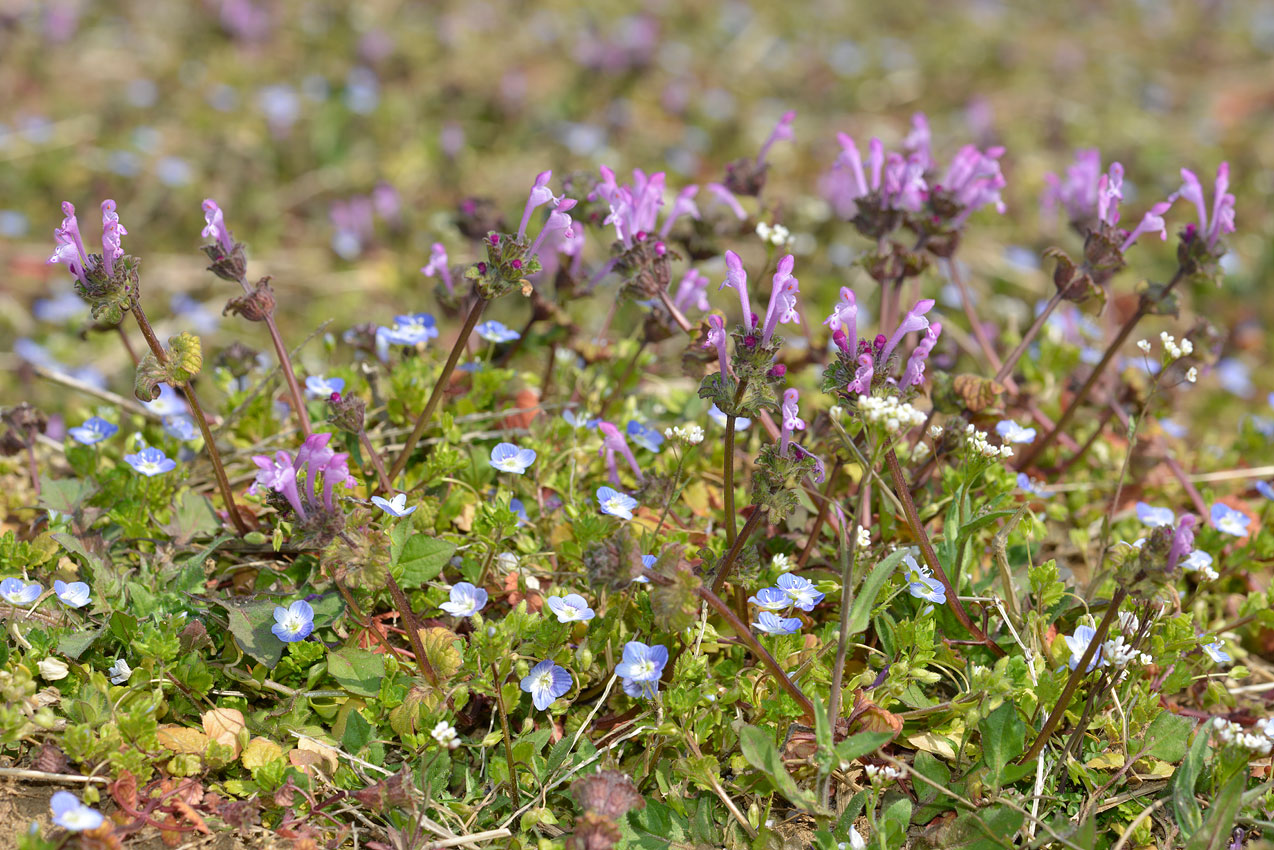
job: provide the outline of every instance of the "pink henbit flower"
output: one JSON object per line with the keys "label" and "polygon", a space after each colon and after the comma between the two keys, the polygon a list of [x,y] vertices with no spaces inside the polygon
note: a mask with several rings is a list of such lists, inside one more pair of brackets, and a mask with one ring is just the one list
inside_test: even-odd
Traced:
{"label": "pink henbit flower", "polygon": [[904,317],[899,326],[889,338],[879,356],[879,360],[883,364],[887,363],[889,356],[907,333],[924,330],[929,327],[929,323],[925,315],[933,308],[935,301],[931,299],[921,299],[913,307]]}
{"label": "pink henbit flower", "polygon": [[854,292],[847,287],[841,287],[840,292],[840,299],[828,317],[823,324],[828,325],[834,332],[840,332],[840,337],[837,341],[838,346],[849,351],[854,351],[857,347],[857,318],[858,310]]}
{"label": "pink henbit flower", "polygon": [[789,110],[782,115],[768,138],[759,151],[756,161],[758,166],[764,164],[770,148],[778,141],[791,141],[794,137],[792,126],[796,113],[794,110]]}
{"label": "pink henbit flower", "polygon": [[1218,239],[1223,235],[1234,232],[1235,228],[1235,196],[1228,192],[1229,182],[1229,167],[1227,162],[1222,162],[1218,168],[1214,188],[1214,202],[1210,218],[1201,184],[1196,175],[1188,169],[1180,169],[1184,184],[1178,191],[1169,197],[1170,202],[1179,197],[1183,197],[1195,205],[1198,211],[1198,222],[1197,233],[1202,234],[1209,252],[1214,251]]}
{"label": "pink henbit flower", "polygon": [[1097,205],[1097,212],[1098,220],[1112,227],[1118,224],[1120,219],[1119,204],[1123,198],[1122,188],[1124,171],[1121,163],[1116,162],[1111,165],[1108,173],[1101,176],[1098,182]]}
{"label": "pink henbit flower", "polygon": [[625,457],[638,481],[644,481],[644,476],[622,432],[612,423],[605,421],[599,421],[598,427],[603,436],[603,444],[599,451],[599,456],[604,456],[609,472],[611,482],[619,487],[620,483],[615,457],[616,451]]}
{"label": "pink henbit flower", "polygon": [[720,183],[707,183],[704,187],[715,196],[719,202],[729,208],[739,221],[743,221],[747,219],[747,214],[735,195],[727,187]]}
{"label": "pink henbit flower", "polygon": [[729,373],[726,345],[726,335],[723,318],[713,313],[708,318],[709,328],[703,348],[716,347],[719,359],[720,371],[723,381]]}
{"label": "pink henbit flower", "polygon": [[931,134],[925,113],[918,112],[912,116],[912,129],[903,141],[903,147],[909,159],[914,158],[922,167],[922,171],[926,171],[933,167],[934,163],[931,153]]}
{"label": "pink henbit flower", "polygon": [[707,312],[711,307],[707,294],[707,287],[710,279],[692,267],[686,271],[679,283],[672,303],[684,313],[692,308]]}
{"label": "pink henbit flower", "polygon": [[1167,568],[1170,572],[1183,559],[1189,557],[1194,547],[1195,534],[1194,529],[1198,519],[1194,514],[1184,514],[1174,531],[1167,560]]}
{"label": "pink henbit flower", "polygon": [[[838,133],[837,138],[842,150],[822,183],[823,194],[842,218],[852,218],[857,214],[858,204],[862,198],[875,194],[882,208],[916,212],[922,208],[928,197],[929,188],[924,177],[929,161],[927,141],[921,147],[919,135],[907,137],[917,148],[906,157],[896,153],[886,153],[882,142],[876,137],[870,141],[866,172],[856,142],[848,134]],[[927,135],[927,123],[923,129]]]}
{"label": "pink henbit flower", "polygon": [[780,261],[772,280],[772,289],[762,334],[761,345],[768,345],[778,323],[794,323],[799,321],[799,316],[796,310],[796,297],[799,293],[799,281],[791,273],[794,266],[794,255],[789,254]]}
{"label": "pink henbit flower", "polygon": [[999,191],[1007,184],[1000,168],[999,160],[1004,152],[1004,147],[992,147],[983,152],[973,145],[966,145],[956,155],[946,173],[939,188],[948,193],[963,209],[952,222],[952,226],[959,227],[976,210],[988,204],[993,205],[998,213],[1004,213],[1006,208]]}
{"label": "pink henbit flower", "polygon": [[273,459],[264,455],[252,456],[253,463],[260,469],[253,484],[249,489],[249,493],[257,493],[262,488],[281,493],[300,518],[306,518],[306,512],[299,495],[292,457],[285,451],[277,451]]}
{"label": "pink henbit flower", "polygon": [[901,383],[901,387],[918,386],[923,384],[926,361],[941,333],[942,327],[941,323],[934,322],[927,328],[925,337],[912,352],[908,359]]}
{"label": "pink henbit flower", "polygon": [[751,309],[747,286],[747,274],[738,255],[730,250],[726,250],[725,255],[727,270],[727,277],[718,290],[728,287],[735,289],[739,294],[743,324],[748,328],[755,327],[757,318]]}
{"label": "pink henbit flower", "polygon": [[517,236],[519,241],[524,240],[532,212],[537,208],[547,203],[551,203],[555,206],[561,203],[562,198],[555,196],[547,186],[552,177],[552,170],[547,170],[537,175],[529,195],[520,224]]}
{"label": "pink henbit flower", "polygon": [[202,203],[206,224],[201,233],[204,238],[208,238],[216,242],[223,252],[228,256],[234,252],[234,240],[226,227],[222,211],[213,199],[207,198]]}
{"label": "pink henbit flower", "polygon": [[676,220],[686,214],[697,221],[701,218],[700,212],[694,199],[699,191],[699,186],[691,184],[685,187],[679,192],[664,220],[659,232],[660,239],[666,239]]}
{"label": "pink henbit flower", "polygon": [[448,256],[444,246],[440,243],[432,243],[429,262],[420,269],[421,273],[429,277],[438,276],[450,294],[454,294],[454,288],[450,270]]}
{"label": "pink henbit flower", "polygon": [[1059,207],[1066,211],[1069,221],[1076,224],[1084,224],[1092,221],[1097,215],[1099,192],[1099,182],[1102,176],[1100,151],[1096,149],[1084,149],[1076,152],[1074,163],[1068,167],[1064,180],[1055,174],[1045,174],[1045,180],[1048,186],[1041,199],[1045,211],[1055,213]]}
{"label": "pink henbit flower", "polygon": [[1125,239],[1121,247],[1121,253],[1126,253],[1142,234],[1148,233],[1159,232],[1161,241],[1167,241],[1167,229],[1165,220],[1163,216],[1172,205],[1170,200],[1153,205],[1145,214],[1137,226]]}
{"label": "pink henbit flower", "polygon": [[47,262],[49,264],[64,264],[73,275],[83,284],[87,284],[86,272],[88,261],[73,205],[68,202],[62,202],[64,218],[60,227],[55,229],[55,250]]}
{"label": "pink henbit flower", "polygon": [[784,457],[788,457],[788,448],[793,431],[805,430],[807,424],[799,415],[798,403],[799,399],[799,393],[794,387],[785,391],[781,407],[782,421],[779,454]]}
{"label": "pink henbit flower", "polygon": [[567,213],[576,206],[577,201],[570,199],[560,199],[556,208],[550,214],[548,220],[528,250],[528,256],[535,256],[548,238],[560,235],[568,240],[574,236],[573,219]]}
{"label": "pink henbit flower", "polygon": [[875,361],[871,353],[862,353],[857,359],[857,366],[854,378],[847,386],[847,391],[863,395],[870,394],[874,375],[874,365]]}

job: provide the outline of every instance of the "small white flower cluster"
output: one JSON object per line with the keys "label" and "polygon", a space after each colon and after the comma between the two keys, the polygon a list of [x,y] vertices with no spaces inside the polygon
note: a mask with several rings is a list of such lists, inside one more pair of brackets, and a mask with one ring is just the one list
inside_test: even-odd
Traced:
{"label": "small white flower cluster", "polygon": [[780,553],[775,555],[772,560],[772,566],[780,572],[789,572],[793,567],[791,560],[786,554]]}
{"label": "small white flower cluster", "polygon": [[431,733],[432,737],[441,745],[454,750],[460,746],[461,742],[456,729],[445,721],[440,721],[433,729]]}
{"label": "small white flower cluster", "polygon": [[863,526],[859,526],[857,530],[857,538],[856,545],[860,548],[864,548],[869,546],[871,542],[870,533],[868,529]]}
{"label": "small white flower cluster", "polygon": [[1258,723],[1254,728],[1260,732],[1248,732],[1240,725],[1217,716],[1212,721],[1213,728],[1219,740],[1225,744],[1235,745],[1261,756],[1269,755],[1274,748],[1274,719],[1267,719]]}
{"label": "small white flower cluster", "polygon": [[788,228],[780,224],[770,225],[764,222],[757,223],[755,232],[762,240],[780,248],[787,246],[792,242],[792,236]]}
{"label": "small white flower cluster", "polygon": [[1173,337],[1165,332],[1161,332],[1160,338],[1166,352],[1171,360],[1176,360],[1193,352],[1193,346],[1191,342],[1188,338],[1183,338],[1179,345]]}
{"label": "small white flower cluster", "polygon": [[671,427],[665,430],[665,437],[671,440],[676,440],[681,442],[686,445],[691,446],[697,445],[702,442],[705,436],[704,430],[698,424],[690,423],[684,426],[677,426]]}
{"label": "small white flower cluster", "polygon": [[1103,643],[1102,657],[1116,668],[1124,668],[1135,660],[1144,665],[1150,665],[1153,661],[1152,657],[1146,653],[1137,650],[1126,643],[1122,635]]}
{"label": "small white flower cluster", "polygon": [[979,455],[989,458],[1008,458],[1013,456],[1013,450],[1009,445],[995,446],[989,443],[987,433],[977,430],[973,424],[967,424],[965,430],[967,443],[975,455]]}
{"label": "small white flower cluster", "polygon": [[865,420],[871,423],[883,424],[889,433],[894,434],[906,428],[924,425],[926,415],[911,405],[899,401],[896,397],[859,396],[858,410]]}
{"label": "small white flower cluster", "polygon": [[872,764],[865,766],[865,772],[868,778],[873,782],[882,780],[887,781],[893,780],[903,777],[903,772],[891,766],[879,766]]}
{"label": "small white flower cluster", "polygon": [[1198,372],[1197,367],[1191,366],[1187,372],[1185,377],[1188,382],[1193,383],[1197,381],[1198,376]]}
{"label": "small white flower cluster", "polygon": [[928,444],[923,442],[918,442],[913,448],[910,456],[912,460],[919,461],[924,459],[928,455],[930,450]]}
{"label": "small white flower cluster", "polygon": [[944,432],[943,426],[936,424],[932,424],[928,430],[928,433],[931,438],[936,440],[940,438]]}

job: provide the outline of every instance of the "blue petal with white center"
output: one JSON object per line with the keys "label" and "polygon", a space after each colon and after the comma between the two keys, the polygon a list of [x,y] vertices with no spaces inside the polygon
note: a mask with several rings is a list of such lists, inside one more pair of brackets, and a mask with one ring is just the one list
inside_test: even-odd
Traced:
{"label": "blue petal with white center", "polygon": [[112,436],[119,431],[118,427],[102,418],[94,416],[87,420],[81,425],[68,430],[68,434],[78,442],[84,445],[93,445]]}
{"label": "blue petal with white center", "polygon": [[533,703],[537,710],[545,710],[551,706],[554,701],[564,695],[571,689],[573,682],[571,675],[566,669],[546,659],[533,667],[527,675],[521,679],[520,686],[522,691],[531,694]]}
{"label": "blue petal with white center", "polygon": [[500,471],[515,474],[523,474],[534,462],[537,456],[534,450],[527,448],[519,448],[516,444],[502,442],[496,445],[491,452],[489,462],[492,467]]}

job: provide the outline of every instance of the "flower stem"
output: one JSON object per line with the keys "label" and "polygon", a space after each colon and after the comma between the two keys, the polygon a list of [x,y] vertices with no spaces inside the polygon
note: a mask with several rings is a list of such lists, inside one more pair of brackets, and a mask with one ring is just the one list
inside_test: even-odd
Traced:
{"label": "flower stem", "polygon": [[805,566],[817,543],[820,532],[829,512],[831,504],[830,495],[836,476],[840,469],[839,461],[833,461],[831,468],[827,474],[827,478],[822,495],[818,500],[818,510],[812,526],[808,535],[807,541],[796,562],[796,568],[800,569]]}
{"label": "flower stem", "polygon": [[733,546],[736,540],[735,516],[734,469],[735,426],[736,418],[733,414],[742,398],[749,381],[745,378],[740,381],[735,393],[733,409],[726,417],[723,472],[724,482],[724,503],[726,518],[727,543]]}
{"label": "flower stem", "polygon": [[1062,300],[1063,290],[1058,290],[1025,333],[1018,344],[1002,363],[995,377],[996,381],[1003,382],[1012,372],[1017,362],[1023,355],[1039,333],[1052,313]]}
{"label": "flower stem", "polygon": [[1126,588],[1118,587],[1113,595],[1108,608],[1079,662],[1071,672],[1062,692],[1039,734],[1030,748],[1018,761],[1021,765],[1037,758],[1060,722],[1080,681],[1087,675],[1089,665],[1104,642],[1109,631],[1128,592]]}
{"label": "flower stem", "polygon": [[487,303],[487,299],[481,298],[475,302],[464,323],[448,358],[426,404],[404,446],[389,473],[389,479],[393,482],[403,472],[414,449],[429,422],[447,384]]}
{"label": "flower stem", "polygon": [[[1002,364],[973,308],[971,293],[954,259],[947,261],[948,277],[955,283],[961,294],[961,304],[966,317],[970,324],[972,333],[976,342],[990,365],[1001,372],[1003,371]],[[1002,377],[997,372],[997,380],[1006,383],[1006,387],[1011,391],[1015,391],[1015,386],[1012,381]]]}
{"label": "flower stem", "polygon": [[686,318],[670,299],[666,290],[659,287],[658,295],[663,305],[668,311],[673,320],[679,325],[684,332],[688,334],[692,332],[692,326]]}
{"label": "flower stem", "polygon": [[426,656],[425,649],[419,634],[419,625],[409,601],[391,573],[386,573],[387,585],[399,614],[402,618],[421,673],[430,684],[436,687],[438,683],[438,678]]}
{"label": "flower stem", "polygon": [[712,582],[712,593],[719,593],[730,573],[734,562],[738,556],[751,533],[758,527],[765,513],[764,509],[754,505],[753,512],[727,552],[717,573]]}
{"label": "flower stem", "polygon": [[507,712],[502,693],[502,685],[496,665],[493,661],[491,668],[496,699],[503,732],[504,743],[509,775],[509,787],[514,809],[520,806],[519,791],[516,779],[516,765],[512,750],[511,732]]}
{"label": "flower stem", "polygon": [[930,541],[920,521],[906,481],[893,448],[886,450],[885,457],[897,496],[904,509],[905,518],[919,545],[926,564],[944,587],[948,606],[964,628],[998,657],[1003,657],[1006,653],[973,623],[958,597],[957,591],[941,566]]}
{"label": "flower stem", "polygon": [[[185,393],[189,406],[203,437],[229,518],[241,536],[248,533],[249,529],[238,511],[228,479],[216,444],[199,401],[192,385],[187,382],[184,386]],[[141,305],[134,300],[131,310],[141,331],[157,361],[162,364],[167,363],[167,356],[148,319]]]}
{"label": "flower stem", "polygon": [[729,607],[724,601],[709,589],[701,587],[697,591],[699,596],[727,621],[739,639],[770,671],[778,682],[801,708],[807,725],[813,726],[815,721],[814,709],[811,702],[789,678],[777,661],[756,639],[746,625]]}
{"label": "flower stem", "polygon": [[1051,445],[1077,412],[1136,327],[1143,318],[1150,313],[1155,304],[1163,301],[1186,275],[1186,269],[1183,265],[1153,302],[1143,293],[1138,308],[1122,327],[1086,380],[1059,418],[1053,428],[1031,446],[1017,465],[1018,470],[1025,470]]}
{"label": "flower stem", "polygon": [[382,458],[371,442],[365,429],[359,428],[359,439],[368,455],[377,475],[380,488],[387,493],[393,488],[385,468]]}
{"label": "flower stem", "polygon": [[638,362],[649,341],[644,338],[626,365],[622,374],[598,411],[597,418],[604,419],[608,410],[617,397],[624,395],[624,386],[637,368]]}

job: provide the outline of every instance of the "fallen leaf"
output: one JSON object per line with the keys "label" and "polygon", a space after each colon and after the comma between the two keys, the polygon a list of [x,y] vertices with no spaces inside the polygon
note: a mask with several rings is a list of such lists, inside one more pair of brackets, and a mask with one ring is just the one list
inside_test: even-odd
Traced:
{"label": "fallen leaf", "polygon": [[309,738],[300,738],[298,745],[298,750],[314,754],[318,756],[320,760],[326,763],[329,773],[334,773],[338,765],[338,752],[334,747]]}
{"label": "fallen leaf", "polygon": [[251,739],[241,755],[240,759],[244,767],[252,770],[272,761],[282,758],[283,750],[278,744],[266,738],[258,736]]}
{"label": "fallen leaf", "polygon": [[236,757],[240,754],[241,746],[239,740],[239,733],[247,728],[243,714],[235,709],[218,708],[210,710],[202,715],[203,727],[209,738],[221,744],[232,748]]}
{"label": "fallen leaf", "polygon": [[171,724],[161,725],[157,730],[157,736],[160,746],[176,754],[186,754],[201,755],[206,751],[210,736],[197,729]]}

